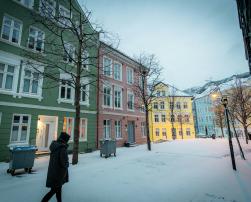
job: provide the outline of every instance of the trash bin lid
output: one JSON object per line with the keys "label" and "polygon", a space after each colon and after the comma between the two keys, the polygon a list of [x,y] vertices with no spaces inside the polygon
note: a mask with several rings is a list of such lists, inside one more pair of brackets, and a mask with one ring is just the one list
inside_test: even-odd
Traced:
{"label": "trash bin lid", "polygon": [[32,145],[28,146],[14,146],[10,148],[10,150],[15,151],[26,151],[35,150],[38,148],[36,146]]}

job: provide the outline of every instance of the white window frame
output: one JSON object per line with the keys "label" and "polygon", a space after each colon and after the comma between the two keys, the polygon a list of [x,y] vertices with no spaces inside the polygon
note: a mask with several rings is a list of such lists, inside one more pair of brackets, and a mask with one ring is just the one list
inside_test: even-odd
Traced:
{"label": "white window frame", "polygon": [[[63,131],[67,133],[68,134],[71,136],[69,140],[70,141],[72,141],[70,142],[74,141],[74,127],[75,121],[74,117],[63,117]],[[72,119],[72,126],[71,133],[69,134],[68,131],[69,126],[68,123],[68,119]],[[64,131],[64,121],[66,118],[66,127]]]}
{"label": "white window frame", "polygon": [[159,137],[160,135],[160,129],[159,128],[155,128],[155,136]]}
{"label": "white window frame", "polygon": [[[135,97],[133,92],[131,91],[127,91],[127,110],[130,111],[134,111],[135,107],[134,108],[135,101]],[[131,96],[132,94],[132,109],[129,108],[129,96]]]}
{"label": "white window frame", "polygon": [[[167,136],[167,132],[166,128],[162,128],[162,136],[168,137]],[[164,134],[165,131],[165,136]]]}
{"label": "white window frame", "polygon": [[[122,139],[122,126],[121,128],[122,124],[121,120],[115,120],[114,124],[115,128],[115,135],[116,139]],[[120,124],[117,124],[118,123]]]}
{"label": "white window frame", "polygon": [[0,93],[5,94],[10,94],[16,97],[17,93],[18,81],[20,66],[20,60],[13,56],[9,54],[2,51],[0,51],[0,63],[6,64],[5,65],[5,72],[6,70],[6,65],[14,66],[14,76],[12,85],[12,89],[10,90],[8,90],[4,88],[0,88]]}
{"label": "white window frame", "polygon": [[81,81],[81,85],[86,85],[86,91],[85,89],[86,93],[85,92],[86,96],[86,100],[84,101],[82,101],[83,91],[84,91],[81,87],[81,89],[80,104],[83,105],[89,105],[90,91],[89,79],[85,78],[82,78]]}
{"label": "white window frame", "polygon": [[[107,140],[105,139],[111,139],[111,120],[107,119],[104,119],[102,125],[103,123],[103,139]],[[104,126],[104,120],[106,124]],[[109,125],[107,125],[107,124],[109,120]],[[109,130],[109,135],[108,133]]]}
{"label": "white window frame", "polygon": [[146,123],[145,122],[141,122],[141,133],[142,137],[146,137]]}
{"label": "white window frame", "polygon": [[[113,66],[114,72],[114,78],[115,80],[122,81],[122,64],[116,61],[115,61]],[[118,65],[117,67],[119,67],[119,71],[116,71],[116,70],[115,66]],[[116,78],[117,74],[115,73],[119,72],[119,78]]]}
{"label": "white window frame", "polygon": [[[29,142],[30,132],[31,116],[30,114],[13,114],[12,119],[11,130],[10,139],[9,141],[10,145],[21,144],[28,144]],[[20,141],[21,133],[21,129],[23,125],[27,126],[27,131],[26,140],[24,141]],[[18,124],[18,140],[16,141],[11,141],[13,133],[13,126],[17,126]],[[28,116],[28,122],[27,124],[23,124],[22,121],[24,116]],[[14,123],[14,117],[16,116],[20,116],[20,118],[19,123]]]}
{"label": "white window frame", "polygon": [[158,102],[154,102],[153,104],[153,108],[158,110]]}
{"label": "white window frame", "polygon": [[21,0],[17,1],[19,0],[14,0],[15,2],[27,8],[32,9],[33,9],[34,4],[34,0],[28,0],[30,1],[29,4],[30,5],[25,5],[25,0]]}
{"label": "white window frame", "polygon": [[[103,96],[102,97],[103,107],[108,108],[112,108],[113,104],[113,98],[112,100],[113,96],[112,85],[111,85],[107,83],[108,84],[103,84]],[[110,105],[105,105],[105,95],[108,96],[109,95],[110,97],[109,96],[110,101]],[[105,88],[110,88],[110,94],[106,94],[105,94],[104,90],[105,92]]]}
{"label": "white window frame", "polygon": [[[36,52],[42,52],[40,53],[44,52],[44,48],[45,34],[43,31],[33,26],[30,26],[29,29],[28,40],[27,44],[27,48],[30,50],[32,50]],[[41,32],[43,34],[42,41],[41,51],[40,51],[36,49],[37,45],[38,37],[38,32]],[[34,29],[35,31],[35,36],[31,36],[34,37],[35,41],[34,42],[34,48],[30,48],[29,46],[31,33],[30,32],[31,29]]]}
{"label": "white window frame", "polygon": [[[66,86],[61,84],[63,83],[61,82],[59,84],[59,89],[58,100],[57,100],[60,105],[61,102],[65,103],[69,103],[74,104],[74,88],[70,86],[69,86],[71,89],[71,99],[61,98],[61,87],[64,86]],[[71,75],[70,75],[66,73],[61,73],[60,76],[60,80],[62,81],[63,80],[67,82],[68,81],[72,79]],[[67,93],[67,87],[66,89],[65,93]],[[67,86],[68,86],[68,84],[66,85]]]}
{"label": "white window frame", "polygon": [[159,118],[159,114],[154,114],[154,121],[155,123],[159,123],[160,122]]}
{"label": "white window frame", "polygon": [[[64,42],[63,47],[64,45],[63,56],[63,62],[71,64],[74,64],[75,56],[75,51],[76,49],[74,45],[70,43],[66,42]],[[70,53],[72,53],[72,57],[71,55]],[[72,61],[69,60],[71,59]]]}
{"label": "white window frame", "polygon": [[160,109],[163,110],[165,109],[165,103],[166,102],[162,101],[160,103]]}
{"label": "white window frame", "polygon": [[[166,114],[161,114],[161,122],[163,122],[165,123],[167,119],[166,118]],[[164,117],[164,121],[163,120]]]}
{"label": "white window frame", "polygon": [[186,102],[183,103],[183,108],[186,109],[188,109],[188,103]]}
{"label": "white window frame", "polygon": [[[35,66],[35,68],[34,68],[30,66],[29,67],[29,63],[26,64],[24,61],[21,74],[21,78],[19,90],[19,98],[24,97],[35,98],[39,100],[40,101],[43,99],[42,94],[43,78],[44,77],[40,74],[44,72],[44,67],[37,64],[31,64]],[[34,72],[40,73],[39,74],[38,85],[37,94],[34,94],[30,92],[29,93],[23,91],[24,84],[25,72],[26,68],[27,69],[33,73]],[[30,87],[30,91],[31,91],[31,85]],[[38,71],[35,70],[37,69]]]}
{"label": "white window frame", "polygon": [[[127,66],[126,69],[127,84],[132,85],[134,82],[134,72],[133,68]],[[131,73],[131,77],[130,75]]]}
{"label": "white window frame", "polygon": [[[4,14],[2,24],[1,35],[1,39],[8,42],[8,43],[15,44],[20,46],[21,42],[22,33],[23,23],[22,21],[9,15]],[[9,39],[5,39],[2,37],[4,28],[4,22],[5,18],[10,18],[11,20],[11,24],[10,26],[8,25],[10,28],[10,30]],[[15,29],[14,26],[14,21],[17,21],[15,22],[20,23],[20,27],[19,34],[18,42],[16,43],[17,42],[12,42],[13,30]]]}
{"label": "white window frame", "polygon": [[[54,0],[40,0],[39,7],[39,12],[41,16],[45,17],[50,19],[51,18],[53,19],[56,15],[56,1]],[[47,16],[49,15],[44,13],[43,14],[42,9],[45,5],[45,7],[50,7],[51,10],[52,8],[52,13],[50,15],[52,14],[52,16]],[[52,6],[46,2],[48,2],[49,1],[53,3],[53,6]],[[44,1],[44,5],[43,3]]]}
{"label": "white window frame", "polygon": [[[106,56],[103,56],[103,75],[108,77],[112,78],[112,66],[113,62],[112,59]],[[105,60],[107,60],[105,59],[110,60],[110,65],[106,67],[105,64]],[[106,68],[109,68],[108,72],[107,70],[106,72]],[[109,74],[106,73],[107,71],[108,73]]]}
{"label": "white window frame", "polygon": [[[87,134],[88,120],[87,118],[80,118],[80,128],[79,141],[85,142],[86,140],[87,142]],[[85,128],[84,126],[85,130],[85,138],[82,138],[81,135],[81,131],[83,130],[81,130],[83,126],[82,124],[82,120],[85,120]]]}
{"label": "white window frame", "polygon": [[[64,27],[71,27],[71,23],[68,18],[72,19],[72,14],[69,9],[68,9],[62,5],[60,3],[58,11],[59,17],[58,21],[61,26]],[[69,16],[66,16],[65,13],[68,12],[69,14]],[[61,8],[63,11],[62,17],[61,14]]]}
{"label": "white window frame", "polygon": [[[118,109],[122,110],[123,108],[123,94],[122,87],[116,86],[114,86],[114,109]],[[116,107],[116,99],[119,97],[117,96],[116,95],[116,91],[119,92],[120,92],[120,107]]]}
{"label": "white window frame", "polygon": [[[190,128],[186,128],[186,134],[187,136],[191,136],[191,129]],[[189,135],[188,133],[189,131]]]}

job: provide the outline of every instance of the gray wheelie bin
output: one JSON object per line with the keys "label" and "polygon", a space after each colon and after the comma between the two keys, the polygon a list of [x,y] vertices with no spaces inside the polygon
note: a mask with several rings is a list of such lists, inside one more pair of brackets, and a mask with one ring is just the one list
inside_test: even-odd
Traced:
{"label": "gray wheelie bin", "polygon": [[11,147],[9,151],[10,151],[10,157],[9,168],[7,171],[7,173],[11,173],[12,177],[15,173],[15,170],[20,169],[24,169],[26,172],[31,173],[32,168],[34,164],[35,154],[36,149],[37,151],[37,147],[35,146],[13,146],[15,147]]}
{"label": "gray wheelie bin", "polygon": [[112,153],[115,157],[116,155],[116,140],[100,140],[100,155],[102,158],[102,155],[105,155],[105,158],[109,157]]}

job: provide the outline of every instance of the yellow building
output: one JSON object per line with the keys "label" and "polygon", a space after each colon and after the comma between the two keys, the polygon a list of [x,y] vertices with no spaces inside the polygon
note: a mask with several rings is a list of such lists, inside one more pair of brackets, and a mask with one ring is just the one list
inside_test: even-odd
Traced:
{"label": "yellow building", "polygon": [[163,140],[182,139],[191,139],[195,138],[195,133],[193,116],[192,109],[192,96],[185,93],[172,86],[160,82],[159,84],[155,86],[155,97],[152,102],[150,107],[149,112],[150,137],[151,141],[155,142]]}

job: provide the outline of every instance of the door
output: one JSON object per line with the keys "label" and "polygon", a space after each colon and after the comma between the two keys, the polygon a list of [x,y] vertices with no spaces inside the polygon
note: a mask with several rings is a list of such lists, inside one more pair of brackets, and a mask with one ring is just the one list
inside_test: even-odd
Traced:
{"label": "door", "polygon": [[129,121],[128,124],[128,142],[131,143],[135,143],[135,125],[133,121]]}

